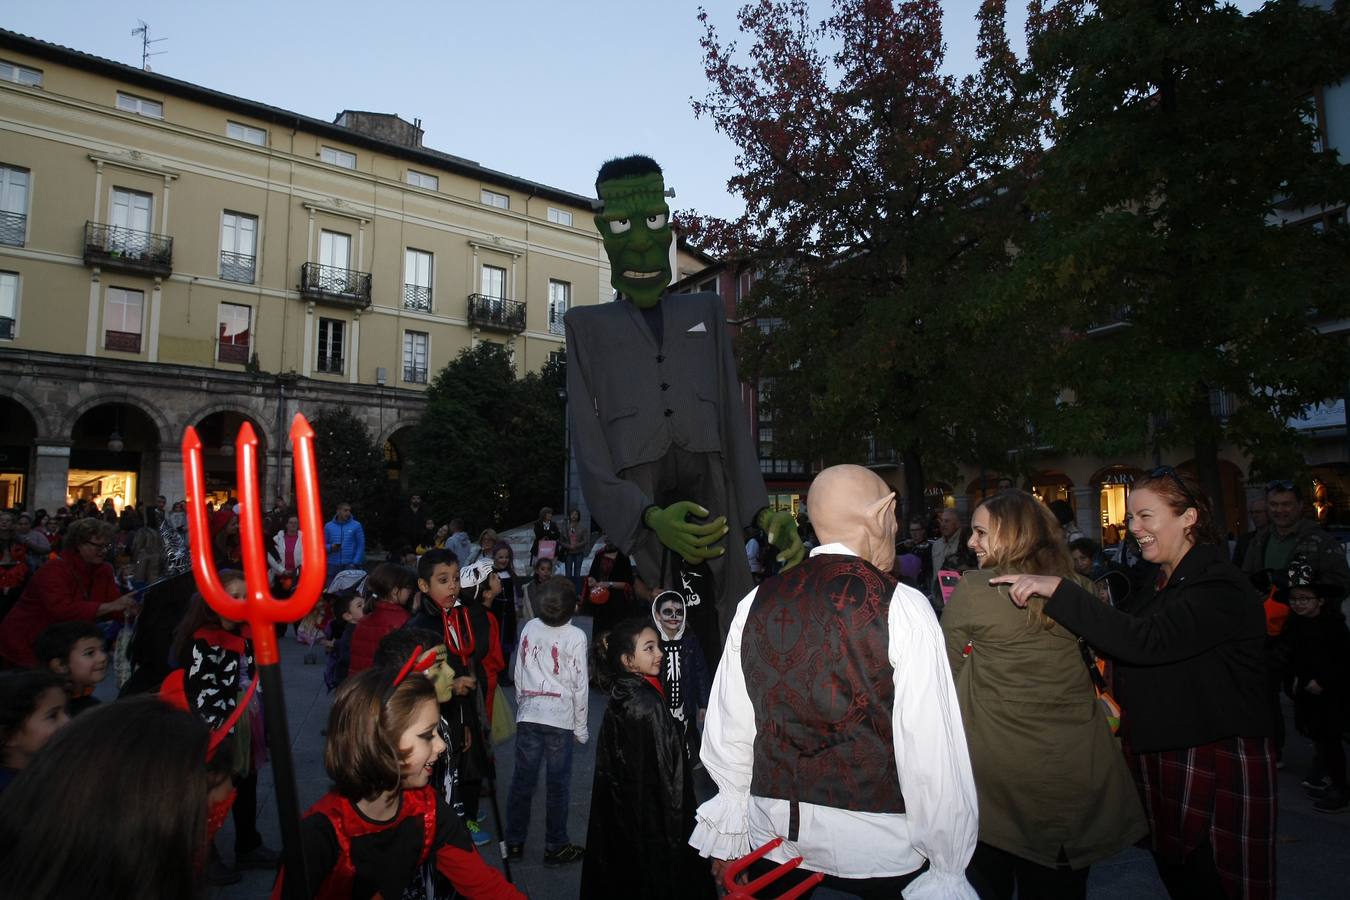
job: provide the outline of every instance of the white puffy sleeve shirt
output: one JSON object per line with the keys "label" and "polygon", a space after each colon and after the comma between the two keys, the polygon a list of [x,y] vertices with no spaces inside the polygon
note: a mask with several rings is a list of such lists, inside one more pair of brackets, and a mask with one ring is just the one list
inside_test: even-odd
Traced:
{"label": "white puffy sleeve shirt", "polygon": [[[904,814],[870,813],[799,803],[798,840],[783,843],[766,858],[781,862],[801,855],[805,869],[852,879],[901,876],[917,870],[927,858],[931,867],[904,890],[905,900],[979,900],[964,874],[978,837],[977,800],[963,726],[940,627],[925,596],[902,584],[895,589],[889,609],[889,660],[894,669],[893,749],[906,809]],[[789,801],[750,795],[756,717],[745,684],[741,658],[742,633],[756,592],[752,591],[738,606],[714,682],[701,751],[702,760],[719,793],[700,807],[690,843],[704,856],[732,860],[789,832]],[[816,554],[859,555],[842,544],[827,544],[811,551]]]}

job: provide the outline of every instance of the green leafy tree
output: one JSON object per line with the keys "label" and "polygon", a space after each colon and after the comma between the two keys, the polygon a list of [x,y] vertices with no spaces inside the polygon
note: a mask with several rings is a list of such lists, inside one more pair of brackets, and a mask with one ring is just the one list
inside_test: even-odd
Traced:
{"label": "green leafy tree", "polygon": [[565,364],[560,361],[550,361],[537,372],[529,373],[516,382],[512,407],[513,418],[510,430],[513,437],[509,467],[512,477],[509,485],[507,522],[517,524],[535,520],[541,507],[553,507],[561,519],[566,513],[558,507],[562,501],[565,459],[564,402],[559,392],[565,389]]}
{"label": "green leafy tree", "polygon": [[315,433],[315,461],[325,521],[331,517],[338,502],[352,503],[354,517],[361,521],[369,540],[380,534],[388,485],[382,452],[363,421],[346,407],[330,407],[323,410],[309,421]]}
{"label": "green leafy tree", "polygon": [[461,516],[470,530],[516,525],[534,520],[540,507],[555,504],[562,494],[563,458],[562,406],[556,390],[563,383],[562,366],[552,364],[519,380],[504,347],[486,342],[465,350],[436,376],[427,393],[427,403],[411,447],[414,485],[438,516]]}
{"label": "green leafy tree", "polygon": [[1106,453],[1189,446],[1208,492],[1219,499],[1218,446],[1228,440],[1250,454],[1257,469],[1288,465],[1298,450],[1287,420],[1309,404],[1343,394],[1350,360],[1343,338],[1319,339],[1315,324],[1346,314],[1350,251],[1345,224],[1300,228],[1274,225],[1279,210],[1337,208],[1350,199],[1350,169],[1319,146],[1312,122],[1311,91],[1341,79],[1350,59],[1350,11],[1342,1],[1331,12],[1279,0],[1248,16],[1211,0],[1098,0],[1091,11],[1061,20],[1031,49],[1035,71],[1050,84],[1065,84],[1063,110],[1029,202],[1034,215],[1006,288],[1027,307],[1066,329],[1047,335],[1044,354],[1074,401],[1043,421],[1047,436],[1063,451]]}
{"label": "green leafy tree", "polygon": [[[926,469],[948,475],[961,460],[1006,467],[1008,450],[1028,442],[1027,418],[1049,398],[1043,368],[1028,352],[1044,328],[1015,297],[999,294],[989,285],[1009,268],[1009,242],[1024,222],[1021,193],[1041,154],[1056,85],[1032,77],[1008,46],[1002,0],[984,0],[978,8],[980,70],[962,80],[943,73],[942,10],[937,0],[836,0],[830,16],[815,23],[804,0],[760,1],[742,8],[737,25],[750,44],[746,52],[721,37],[705,12],[703,47],[710,92],[693,107],[738,145],[738,171],[727,186],[745,200],[746,213],[733,222],[689,214],[683,223],[707,250],[754,264],[762,276],[740,312],[761,327],[744,329],[737,349],[746,375],[774,378],[775,443],[789,455],[828,463],[859,460],[868,437],[901,453],[909,498],[922,498]],[[1033,3],[1027,30],[1031,40],[1060,13]]]}

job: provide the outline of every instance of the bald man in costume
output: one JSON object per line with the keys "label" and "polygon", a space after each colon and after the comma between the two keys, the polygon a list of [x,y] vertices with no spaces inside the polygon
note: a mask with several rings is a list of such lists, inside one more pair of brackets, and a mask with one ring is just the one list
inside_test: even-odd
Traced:
{"label": "bald man in costume", "polygon": [[[858,466],[836,466],[820,472],[809,490],[808,503],[820,544],[803,564],[766,580],[741,601],[732,622],[707,713],[701,758],[719,793],[700,807],[690,844],[713,861],[714,872],[779,835],[786,841],[766,858],[777,863],[801,855],[802,866],[755,896],[772,897],[816,871],[826,874],[825,886],[866,898],[903,896],[908,900],[977,900],[964,874],[978,838],[977,801],[963,727],[941,630],[924,595],[889,576],[895,553],[895,494],[875,473]],[[750,868],[750,878],[774,866],[762,859]]]}
{"label": "bald man in costume", "polygon": [[[584,496],[612,543],[637,560],[638,576],[651,587],[680,589],[685,594],[690,624],[715,666],[722,638],[736,603],[753,584],[742,541],[724,539],[754,523],[767,532],[789,567],[805,556],[792,514],[769,509],[756,449],[740,399],[741,392],[721,298],[715,293],[670,295],[670,212],[661,168],[647,156],[631,156],[605,162],[597,175],[598,212],[594,219],[610,261],[616,302],[575,308],[566,312],[567,372],[573,440]],[[710,575],[714,597],[705,586]]]}

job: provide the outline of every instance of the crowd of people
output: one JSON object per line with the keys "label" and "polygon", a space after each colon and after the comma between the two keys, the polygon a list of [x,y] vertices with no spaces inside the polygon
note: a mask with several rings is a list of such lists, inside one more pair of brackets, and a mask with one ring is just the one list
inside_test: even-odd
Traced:
{"label": "crowd of people", "polygon": [[[700,642],[687,584],[645,585],[626,554],[602,538],[583,577],[592,536],[574,509],[562,523],[542,509],[520,572],[512,545],[488,528],[473,542],[458,518],[439,526],[414,494],[402,519],[417,538],[373,562],[350,504],[338,502],[324,528],[325,593],[296,635],[327,651],[326,683],[334,693],[323,760],[334,787],[300,822],[307,871],[278,873],[274,896],[522,896],[475,848],[493,840],[481,819],[484,784],[497,778],[493,747],[514,736],[514,763],[501,828],[506,863],[525,858],[538,779],[545,773],[543,865],[582,864],[582,896],[713,897],[728,863],[777,836],[788,843],[749,870],[761,874],[779,857],[802,856],[802,869],[763,897],[818,872],[827,884],[863,896],[1021,897],[1085,897],[1090,865],[1145,839],[1172,897],[1274,897],[1276,772],[1285,740],[1283,698],[1292,699],[1295,727],[1316,749],[1302,784],[1317,812],[1350,808],[1343,741],[1350,684],[1350,640],[1341,606],[1350,583],[1343,547],[1302,515],[1299,486],[1275,481],[1252,511],[1253,531],[1227,543],[1215,533],[1210,503],[1193,479],[1164,466],[1132,486],[1126,547],[1110,558],[1051,506],[1012,488],[983,500],[966,524],[955,508],[897,526],[893,496],[871,474],[827,472],[812,489],[807,562],[782,572],[763,533],[745,533],[756,588],[740,604],[724,645]],[[220,618],[193,589],[183,503],[135,508],[79,504],[55,513],[0,512],[0,896],[74,896],[93,884],[108,896],[196,896],[205,883],[230,883],[242,867],[278,868],[281,858],[257,830],[257,778],[268,754],[249,627]],[[154,784],[155,811],[109,840],[93,865],[78,865],[81,830],[64,833],[62,809],[105,809],[109,791],[100,787]],[[589,742],[588,705],[593,686],[607,694],[584,847],[567,830],[573,746]],[[278,500],[263,518],[272,592],[285,597],[305,564],[297,515]],[[231,498],[209,511],[211,553],[225,590],[242,597],[239,509]],[[862,714],[840,715],[829,701],[793,685],[828,670]],[[698,807],[692,772],[705,763],[718,794]],[[92,694],[112,670],[123,698],[101,706]],[[214,838],[232,814],[236,846],[228,864]],[[149,854],[132,839],[182,852]],[[594,641],[571,620],[590,615]],[[847,628],[838,611],[860,602]]]}

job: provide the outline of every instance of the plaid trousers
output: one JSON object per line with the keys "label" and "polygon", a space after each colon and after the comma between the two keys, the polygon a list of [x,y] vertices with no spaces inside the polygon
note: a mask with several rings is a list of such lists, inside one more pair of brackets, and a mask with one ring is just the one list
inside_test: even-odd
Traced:
{"label": "plaid trousers", "polygon": [[1138,781],[1152,831],[1153,850],[1166,862],[1179,865],[1198,847],[1207,840],[1224,891],[1231,900],[1274,900],[1275,890],[1276,769],[1270,739],[1233,737],[1186,749],[1134,755],[1132,767]]}

